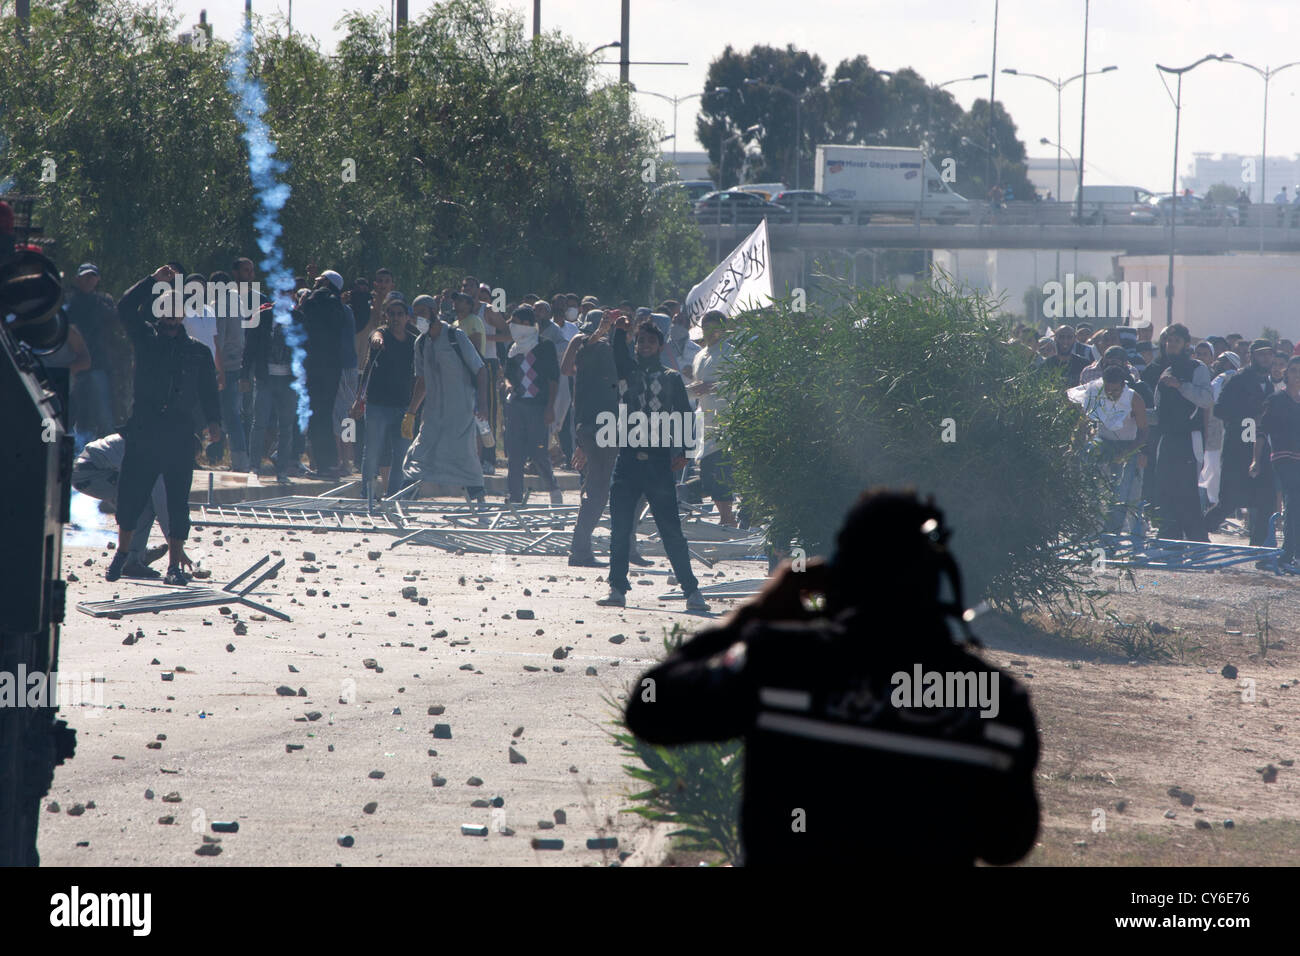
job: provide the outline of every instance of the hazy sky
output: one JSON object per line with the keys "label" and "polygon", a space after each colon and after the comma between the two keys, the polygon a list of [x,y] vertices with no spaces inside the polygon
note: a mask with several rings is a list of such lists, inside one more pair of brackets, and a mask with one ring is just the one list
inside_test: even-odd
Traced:
{"label": "hazy sky", "polygon": [[[631,0],[631,59],[636,60],[686,60],[689,66],[632,66],[632,79],[640,88],[677,96],[700,92],[709,63],[729,44],[745,51],[754,44],[793,45],[820,56],[830,73],[841,60],[864,53],[876,69],[914,68],[932,83],[991,71],[994,0],[911,0],[905,3],[874,0]],[[1293,21],[1300,30],[1300,6],[1290,0],[1092,0],[1088,70],[1116,64],[1118,71],[1089,79],[1085,179],[1094,183],[1125,183],[1167,192],[1172,171],[1174,108],[1154,64],[1182,67],[1209,53],[1228,54],[1262,68],[1300,59],[1300,50],[1289,40]],[[1179,154],[1180,176],[1197,152],[1258,154],[1261,142],[1264,82],[1252,69],[1210,61],[1185,76]],[[1000,0],[997,66],[1064,78],[1082,71],[1084,0]],[[1038,145],[1040,137],[1057,138],[1056,92],[1047,83],[998,73],[996,95],[1013,116],[1031,155],[1055,155],[1055,149]],[[620,38],[620,0],[542,0],[542,29],[563,31],[591,48]],[[1268,154],[1300,155],[1300,65],[1270,82]],[[345,10],[390,10],[390,0],[298,0],[293,5],[295,31],[310,30],[328,50],[339,38],[334,26]],[[221,36],[232,36],[242,14],[244,0],[177,0],[176,8],[191,23],[203,7]],[[1080,134],[1080,80],[1067,87],[1062,99],[1062,145],[1077,157]],[[680,150],[701,150],[693,133],[696,99],[679,107]],[[672,106],[651,96],[637,96],[641,109],[672,131]],[[989,94],[988,79],[947,87],[963,105]],[[254,0],[255,13],[285,15],[289,0]],[[493,0],[498,8],[510,8],[531,19],[532,0]],[[409,0],[412,19],[431,8],[432,0]],[[602,67],[616,80],[618,66]]]}

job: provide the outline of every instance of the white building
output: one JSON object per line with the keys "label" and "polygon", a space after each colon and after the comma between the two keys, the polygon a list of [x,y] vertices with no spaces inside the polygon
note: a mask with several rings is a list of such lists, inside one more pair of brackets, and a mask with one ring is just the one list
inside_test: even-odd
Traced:
{"label": "white building", "polygon": [[[999,312],[1010,315],[1025,315],[1025,293],[1034,290],[1046,295],[1045,284],[1055,280],[1064,281],[1065,274],[1100,281],[1118,277],[1116,262],[1120,251],[1110,252],[1062,250],[1059,254],[1059,273],[1058,277],[1058,253],[1054,250],[935,250],[933,254],[934,277],[938,278],[941,272],[949,276],[955,285],[986,294],[1000,302]],[[1042,329],[1052,323],[1044,316],[1028,317]]]}
{"label": "white building", "polygon": [[[699,180],[710,179],[709,170],[710,163],[707,152],[701,151],[678,151],[675,160],[679,180]],[[671,152],[661,153],[661,162],[666,163],[675,162]]]}
{"label": "white building", "polygon": [[[1225,184],[1237,189],[1248,188],[1252,202],[1271,202],[1282,186],[1287,186],[1288,197],[1294,197],[1296,188],[1300,181],[1300,155],[1288,157],[1269,156],[1264,171],[1265,175],[1261,175],[1259,155],[1221,154],[1199,152],[1194,154],[1187,171],[1180,179],[1180,188],[1191,188],[1195,193],[1203,195],[1214,185]],[[1267,195],[1261,195],[1261,187]]]}
{"label": "white building", "polygon": [[[1249,338],[1258,337],[1265,326],[1276,330],[1285,338],[1300,342],[1300,257],[1293,255],[1253,255],[1175,256],[1173,322],[1185,324],[1194,337],[1237,332]],[[1125,281],[1152,282],[1152,325],[1156,333],[1166,325],[1167,301],[1164,290],[1168,279],[1168,256],[1121,256],[1118,260]]]}
{"label": "white building", "polygon": [[1028,178],[1038,193],[1045,199],[1050,194],[1054,199],[1068,201],[1073,198],[1078,180],[1076,169],[1071,159],[1063,154],[1060,161],[1060,187],[1058,192],[1058,165],[1056,156],[1044,157],[1027,157],[1025,161]]}

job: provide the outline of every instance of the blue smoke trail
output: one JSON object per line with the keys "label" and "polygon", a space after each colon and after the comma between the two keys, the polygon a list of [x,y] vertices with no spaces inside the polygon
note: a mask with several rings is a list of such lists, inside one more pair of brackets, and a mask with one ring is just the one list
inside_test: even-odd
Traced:
{"label": "blue smoke trail", "polygon": [[226,86],[237,99],[236,114],[244,128],[244,138],[248,148],[250,174],[260,209],[254,221],[258,244],[265,257],[260,263],[272,292],[274,321],[282,327],[286,341],[292,351],[293,388],[298,394],[298,422],[301,429],[306,431],[310,412],[305,376],[304,332],[292,321],[290,313],[294,306],[290,294],[294,286],[293,272],[284,264],[279,242],[283,228],[277,219],[290,194],[290,187],[276,178],[288,168],[285,163],[275,158],[276,145],[271,138],[264,116],[267,107],[261,84],[248,73],[249,59],[253,49],[251,26],[246,22],[240,33],[230,66],[231,74]]}

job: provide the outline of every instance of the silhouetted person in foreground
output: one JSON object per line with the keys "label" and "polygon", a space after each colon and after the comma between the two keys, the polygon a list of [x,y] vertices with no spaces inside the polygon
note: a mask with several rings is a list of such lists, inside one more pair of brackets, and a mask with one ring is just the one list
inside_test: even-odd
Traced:
{"label": "silhouetted person in foreground", "polygon": [[[1028,695],[1015,680],[953,642],[946,618],[962,615],[959,573],[944,545],[948,535],[941,512],[907,492],[873,490],[864,494],[845,519],[832,561],[810,560],[801,572],[784,563],[755,599],[734,611],[722,626],[698,634],[631,688],[626,715],[628,728],[649,742],[667,745],[745,737],[744,785],[739,832],[746,865],[810,865],[854,859],[896,865],[971,865],[977,858],[996,865],[1016,862],[1033,848],[1040,819],[1032,778],[1040,748]],[[825,610],[810,613],[803,602],[805,594],[825,594]],[[938,598],[942,573],[951,581],[954,601],[946,605]]]}

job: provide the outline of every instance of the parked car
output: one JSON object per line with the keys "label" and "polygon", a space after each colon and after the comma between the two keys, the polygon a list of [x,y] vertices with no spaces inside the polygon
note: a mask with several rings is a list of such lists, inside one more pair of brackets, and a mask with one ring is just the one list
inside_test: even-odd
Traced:
{"label": "parked car", "polygon": [[1132,222],[1131,213],[1136,206],[1145,205],[1154,195],[1144,188],[1128,185],[1085,185],[1075,189],[1072,207],[1079,209],[1080,192],[1082,192],[1082,215],[1084,224],[1099,224]]}
{"label": "parked car", "polygon": [[786,207],[763,199],[756,194],[735,190],[714,191],[696,201],[693,214],[700,223],[717,222],[727,223],[734,222],[756,223],[765,217],[772,221],[783,221],[789,216]]}
{"label": "parked car", "polygon": [[671,191],[675,192],[681,190],[688,202],[694,203],[717,188],[711,180],[685,180],[683,181],[674,181],[661,185],[654,190],[655,195],[665,194]]}
{"label": "parked car", "polygon": [[1183,194],[1175,196],[1164,194],[1151,198],[1146,205],[1149,210],[1131,216],[1129,221],[1151,221],[1162,224],[1168,224],[1172,213],[1175,225],[1237,225],[1240,221],[1240,210],[1235,204],[1215,203],[1199,196]]}
{"label": "parked car", "polygon": [[776,193],[782,192],[788,188],[784,183],[756,183],[752,184],[745,184],[732,187],[733,191],[739,191],[753,193],[768,201],[774,201]]}
{"label": "parked car", "polygon": [[852,222],[855,212],[854,208],[845,203],[835,201],[825,194],[810,190],[785,190],[771,197],[772,201],[789,209],[792,214],[791,218],[799,222],[848,224]]}

